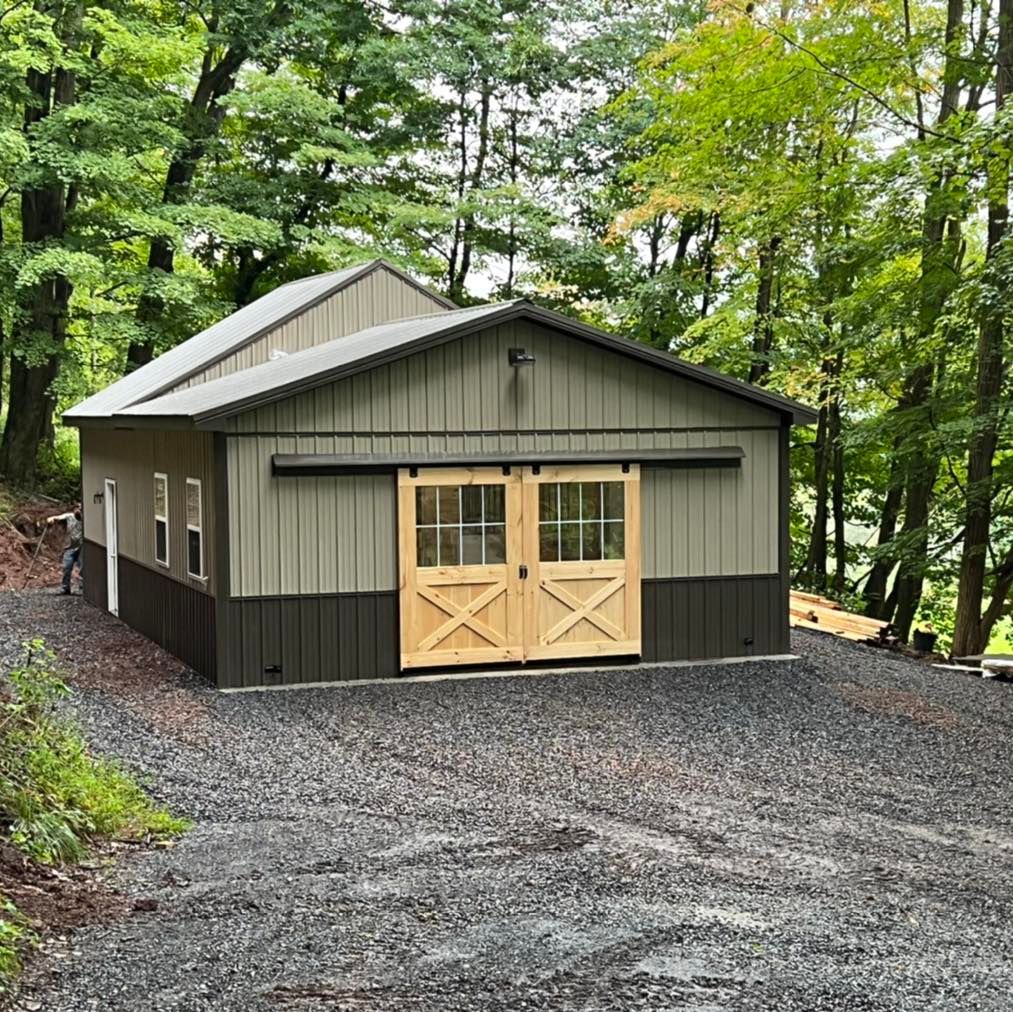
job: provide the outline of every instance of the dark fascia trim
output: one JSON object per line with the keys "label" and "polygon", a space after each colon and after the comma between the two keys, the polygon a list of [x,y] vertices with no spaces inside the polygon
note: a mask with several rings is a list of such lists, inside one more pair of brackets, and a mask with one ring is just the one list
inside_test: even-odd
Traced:
{"label": "dark fascia trim", "polygon": [[741,446],[695,448],[676,450],[630,450],[503,452],[487,454],[290,454],[277,453],[272,455],[272,473],[276,476],[327,476],[349,474],[391,474],[401,467],[433,467],[504,466],[624,463],[636,463],[646,467],[671,468],[739,468],[745,455]]}
{"label": "dark fascia trim", "polygon": [[213,485],[215,594],[216,677],[218,686],[228,683],[228,637],[231,614],[228,605],[230,585],[230,545],[231,535],[228,505],[228,480],[227,441],[224,433],[216,432],[213,436],[214,481]]}
{"label": "dark fascia trim", "polygon": [[196,428],[191,418],[183,416],[166,416],[144,415],[133,416],[123,415],[112,415],[110,416],[89,416],[63,420],[66,426],[80,429],[95,429],[128,431],[135,430],[159,430],[192,431]]}
{"label": "dark fascia trim", "polygon": [[364,372],[467,335],[519,319],[528,319],[564,334],[629,357],[637,359],[698,383],[772,410],[798,424],[813,424],[817,418],[816,412],[801,403],[725,375],[709,368],[685,362],[666,352],[653,349],[633,340],[605,332],[558,313],[538,307],[526,300],[517,300],[503,306],[499,311],[462,321],[436,333],[318,373],[193,415],[193,419],[199,427],[324,385],[342,378]]}
{"label": "dark fascia trim", "polygon": [[[212,366],[286,324],[296,317],[314,308],[344,289],[381,269],[385,269],[447,310],[456,310],[461,308],[450,299],[429,289],[394,264],[381,257],[361,264],[353,274],[330,287],[312,300],[295,308],[279,319],[259,329],[241,342],[214,358],[210,359],[182,374],[136,403],[143,403],[161,396],[182,382]],[[113,415],[66,417],[61,418],[64,425],[75,426],[100,424],[103,420],[110,421],[117,416]],[[156,427],[182,427],[179,417],[173,416],[176,425],[160,424]],[[311,275],[286,284],[293,284],[310,279]],[[190,419],[182,419],[187,423],[186,427],[191,427]]]}

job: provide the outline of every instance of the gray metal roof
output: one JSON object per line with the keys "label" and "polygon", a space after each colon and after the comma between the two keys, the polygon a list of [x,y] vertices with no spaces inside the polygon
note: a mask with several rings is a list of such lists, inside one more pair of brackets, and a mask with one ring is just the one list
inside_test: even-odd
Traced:
{"label": "gray metal roof", "polygon": [[116,417],[179,417],[197,420],[231,414],[259,403],[278,399],[288,393],[321,382],[349,367],[361,365],[461,326],[487,320],[516,304],[500,303],[437,313],[383,324],[213,380],[128,407],[116,413]]}
{"label": "gray metal roof", "polygon": [[67,422],[76,422],[91,418],[107,418],[117,412],[155,397],[321,302],[343,288],[382,267],[429,294],[436,303],[455,309],[452,302],[428,290],[398,268],[381,258],[338,271],[312,276],[286,283],[238,310],[73,407],[63,416]]}
{"label": "gray metal roof", "polygon": [[796,423],[812,424],[817,416],[811,408],[792,399],[733,378],[709,368],[685,362],[672,355],[591,327],[571,318],[521,300],[449,311],[382,324],[298,353],[116,411],[113,417],[125,423],[162,419],[208,423],[316,387],[333,380],[389,362],[426,347],[466,335],[478,329],[523,318],[619,353],[787,415]]}

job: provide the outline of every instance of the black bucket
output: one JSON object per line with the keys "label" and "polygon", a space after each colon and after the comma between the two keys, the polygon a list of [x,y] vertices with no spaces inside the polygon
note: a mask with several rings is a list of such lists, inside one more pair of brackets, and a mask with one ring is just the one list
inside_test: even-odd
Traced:
{"label": "black bucket", "polygon": [[933,632],[916,629],[913,634],[912,641],[912,646],[916,651],[924,653],[930,653],[934,651],[937,640],[937,633]]}

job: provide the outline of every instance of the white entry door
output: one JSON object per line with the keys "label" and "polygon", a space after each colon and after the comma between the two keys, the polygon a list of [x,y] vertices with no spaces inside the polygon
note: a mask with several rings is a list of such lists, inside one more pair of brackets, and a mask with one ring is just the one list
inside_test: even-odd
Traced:
{"label": "white entry door", "polygon": [[117,486],[115,480],[105,478],[104,493],[105,527],[107,568],[107,609],[114,615],[118,615],[118,531]]}

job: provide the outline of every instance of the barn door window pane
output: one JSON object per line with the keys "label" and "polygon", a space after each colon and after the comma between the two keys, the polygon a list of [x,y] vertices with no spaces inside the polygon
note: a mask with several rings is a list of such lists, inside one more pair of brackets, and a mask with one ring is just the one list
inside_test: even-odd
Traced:
{"label": "barn door window pane", "polygon": [[204,565],[202,514],[202,485],[201,480],[187,477],[186,482],[186,518],[187,540],[187,571],[189,576],[200,579],[205,577]]}
{"label": "barn door window pane", "polygon": [[416,527],[417,565],[421,567],[475,565],[499,565],[505,563],[505,492],[501,485],[468,485],[464,486],[417,486],[416,491]]}
{"label": "barn door window pane", "polygon": [[154,477],[153,502],[154,514],[155,560],[162,565],[169,567],[168,520],[168,479],[166,474],[155,472]]}
{"label": "barn door window pane", "polygon": [[541,561],[596,561],[624,559],[624,482],[601,482],[544,483],[539,486],[539,549]]}

